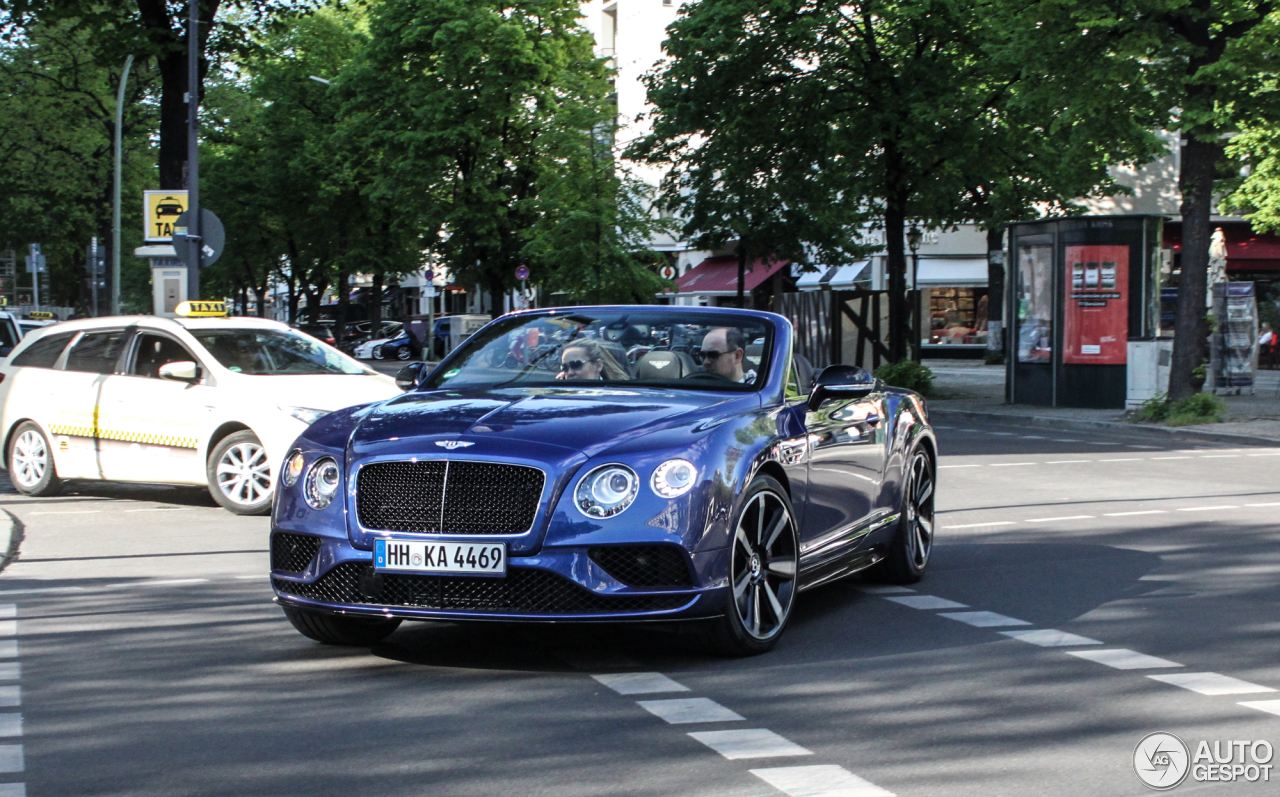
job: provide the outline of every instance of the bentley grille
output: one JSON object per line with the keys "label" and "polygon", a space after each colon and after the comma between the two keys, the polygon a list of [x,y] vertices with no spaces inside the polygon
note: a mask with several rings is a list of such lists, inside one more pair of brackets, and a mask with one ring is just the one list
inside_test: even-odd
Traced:
{"label": "bentley grille", "polygon": [[451,534],[521,534],[532,528],[546,477],[538,468],[507,464],[446,460],[380,462],[367,464],[360,469],[357,481],[357,509],[361,525],[371,530]]}

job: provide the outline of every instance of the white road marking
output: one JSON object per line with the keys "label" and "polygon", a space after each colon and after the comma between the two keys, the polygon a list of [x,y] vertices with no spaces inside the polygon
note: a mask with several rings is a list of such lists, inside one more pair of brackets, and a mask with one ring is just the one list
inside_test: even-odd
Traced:
{"label": "white road marking", "polygon": [[741,721],[746,718],[706,697],[642,701],[637,701],[641,707],[670,724],[682,724],[712,722]]}
{"label": "white road marking", "polygon": [[1200,458],[1237,458],[1242,455],[1236,454],[1225,454],[1223,455],[1200,455]]}
{"label": "white road marking", "polygon": [[1057,460],[1055,461],[1048,461],[1043,464],[1078,464],[1092,462],[1092,460]]}
{"label": "white road marking", "polygon": [[968,612],[943,612],[941,616],[968,624],[972,626],[983,628],[990,627],[1003,627],[1025,625],[1032,625],[1029,622],[988,611],[972,611]]}
{"label": "white road marking", "polygon": [[4,620],[0,622],[0,637],[13,637],[17,636],[17,629],[16,620]]}
{"label": "white road marking", "polygon": [[1102,645],[1100,641],[1054,629],[1001,631],[1000,634],[1031,644],[1043,647],[1062,647],[1082,645]]}
{"label": "white road marking", "polygon": [[1111,513],[1104,513],[1103,517],[1117,517],[1134,516],[1158,514],[1163,514],[1168,513],[1167,510],[1143,510],[1141,511],[1135,511]]}
{"label": "white road marking", "polygon": [[998,521],[1000,522],[977,523],[942,526],[942,529],[946,530],[971,528],[987,526],[993,526],[1016,525],[1016,522],[1012,521]]}
{"label": "white road marking", "polygon": [[1012,436],[1017,434],[1012,432],[990,432],[989,434],[996,436]]}
{"label": "white road marking", "polygon": [[109,585],[105,585],[102,589],[117,589],[135,587],[144,587],[163,586],[184,585],[209,582],[209,579],[199,578],[192,578],[190,579],[178,579],[156,580],[138,581]]}
{"label": "white road marking", "polygon": [[59,515],[69,515],[92,514],[100,513],[104,510],[66,510],[64,511],[45,511],[28,513],[28,517]]}
{"label": "white road marking", "polygon": [[0,680],[20,680],[21,675],[19,662],[14,661],[12,662],[0,662]]}
{"label": "white road marking", "polygon": [[991,467],[1005,467],[1022,466],[1040,464],[1033,462],[1015,462],[1011,463],[992,463],[987,466]]}
{"label": "white road marking", "polygon": [[767,729],[746,729],[740,730],[693,732],[688,735],[719,753],[727,759],[733,760],[737,759],[812,755],[812,751],[802,747]]}
{"label": "white road marking", "polygon": [[1256,709],[1276,715],[1280,715],[1280,700],[1267,700],[1263,701],[1247,701],[1239,702],[1238,705]]}
{"label": "white road marking", "polygon": [[1104,446],[1113,445],[1112,443],[1106,442],[1102,442],[1088,441],[1087,444],[1092,445],[1100,446]]}
{"label": "white road marking", "polygon": [[1247,682],[1239,679],[1211,672],[1177,673],[1146,676],[1151,679],[1181,687],[1205,695],[1214,696],[1274,692],[1278,690],[1272,688]]}
{"label": "white road marking", "polygon": [[1280,502],[1270,502],[1268,503],[1255,503],[1245,504],[1246,507],[1267,507],[1280,506]]}
{"label": "white road marking", "polygon": [[890,597],[886,599],[912,608],[923,610],[968,608],[967,605],[931,595],[921,595],[917,596]]}
{"label": "white road marking", "polygon": [[1150,458],[1153,460],[1176,460],[1189,459],[1194,458],[1191,456],[1165,456],[1161,457],[1156,457]]}
{"label": "white road marking", "polygon": [[1108,649],[1104,650],[1089,650],[1067,651],[1068,654],[1121,670],[1137,669],[1173,668],[1185,666],[1178,663],[1126,649]]}
{"label": "white road marking", "polygon": [[1042,440],[1046,439],[1045,437],[1036,435],[1021,435],[1020,438],[1023,439],[1033,439]]}
{"label": "white road marking", "polygon": [[661,673],[653,672],[635,673],[595,674],[590,676],[603,685],[623,695],[646,694],[668,692],[685,692],[690,690]]}
{"label": "white road marking", "polygon": [[5,590],[0,591],[0,595],[22,595],[33,594],[56,593],[81,592],[87,591],[84,587],[69,586],[68,587],[36,588]]}
{"label": "white road marking", "polygon": [[196,507],[153,507],[149,508],[125,510],[123,511],[127,513],[146,512],[156,512],[185,511],[194,511]]}
{"label": "white road marking", "polygon": [[859,777],[836,765],[811,766],[752,769],[748,771],[791,797],[896,797],[893,793],[879,787]]}
{"label": "white road marking", "polygon": [[0,604],[0,618],[10,619],[11,618],[16,618],[17,614],[17,609],[16,604]]}
{"label": "white road marking", "polygon": [[940,465],[938,469],[957,468],[965,468],[982,467],[982,464],[961,464],[959,465]]}
{"label": "white road marking", "polygon": [[1078,443],[1083,441],[1079,439],[1061,438],[1050,439],[1051,442],[1070,443]]}
{"label": "white road marking", "polygon": [[5,773],[23,772],[24,768],[24,764],[23,749],[22,745],[10,744],[0,745],[0,772]]}
{"label": "white road marking", "polygon": [[15,707],[21,705],[21,686],[0,686],[0,707]]}
{"label": "white road marking", "polygon": [[1179,508],[1175,511],[1186,511],[1190,512],[1203,511],[1211,511],[1218,510],[1235,509],[1240,507],[1233,505],[1222,505],[1218,506],[1194,507]]}
{"label": "white road marking", "polygon": [[1076,515],[1074,516],[1066,516],[1043,518],[1027,519],[1027,522],[1034,522],[1038,523],[1081,519],[1089,519],[1095,517],[1091,515]]}
{"label": "white road marking", "polygon": [[7,658],[18,658],[18,643],[15,638],[10,640],[0,640],[0,659]]}
{"label": "white road marking", "polygon": [[1097,460],[1100,462],[1123,462],[1142,461],[1142,458],[1109,458],[1107,459],[1103,459]]}
{"label": "white road marking", "polygon": [[1147,445],[1137,444],[1125,444],[1125,447],[1141,449],[1159,450],[1160,446]]}
{"label": "white road marking", "polygon": [[858,590],[875,595],[897,594],[908,593],[914,593],[915,590],[903,586],[889,585],[881,586],[877,585],[859,586]]}
{"label": "white road marking", "polygon": [[0,784],[0,797],[26,797],[25,784],[21,783],[8,783],[4,784]]}
{"label": "white road marking", "polygon": [[22,717],[20,713],[4,713],[0,715],[0,737],[14,737],[23,735]]}
{"label": "white road marking", "polygon": [[948,425],[933,424],[931,428],[938,429],[955,429],[956,427]]}
{"label": "white road marking", "polygon": [[1265,457],[1280,456],[1280,452],[1271,452],[1267,453],[1261,453],[1249,454],[1246,456],[1253,457]]}

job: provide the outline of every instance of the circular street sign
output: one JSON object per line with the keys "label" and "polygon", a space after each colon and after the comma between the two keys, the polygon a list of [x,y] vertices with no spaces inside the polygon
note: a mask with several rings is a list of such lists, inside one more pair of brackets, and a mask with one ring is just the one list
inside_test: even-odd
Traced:
{"label": "circular street sign", "polygon": [[673,280],[677,277],[677,272],[675,266],[667,265],[660,268],[660,274],[664,279]]}
{"label": "circular street sign", "polygon": [[[225,229],[219,218],[212,211],[201,207],[202,257],[201,267],[207,267],[217,261],[225,247]],[[190,218],[189,210],[178,217],[174,224],[173,244],[177,257],[190,266],[195,259],[184,234],[178,234],[177,229],[187,230]]]}
{"label": "circular street sign", "polygon": [[516,278],[522,280],[526,280],[529,278],[530,272],[529,268],[525,265],[519,265],[516,270]]}
{"label": "circular street sign", "polygon": [[427,270],[424,275],[425,279],[428,281],[434,281],[435,275],[433,270]]}

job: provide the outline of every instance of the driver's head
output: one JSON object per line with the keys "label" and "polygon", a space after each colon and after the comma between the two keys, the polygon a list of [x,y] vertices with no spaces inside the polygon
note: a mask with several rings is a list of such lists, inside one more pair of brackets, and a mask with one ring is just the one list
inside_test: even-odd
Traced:
{"label": "driver's head", "polygon": [[740,382],[744,379],[743,362],[745,354],[745,340],[740,328],[721,327],[709,330],[704,337],[701,346],[700,355],[704,370],[718,374],[734,382]]}
{"label": "driver's head", "polygon": [[580,380],[600,380],[604,365],[600,348],[596,341],[586,340],[573,343],[562,352],[562,371],[567,379]]}

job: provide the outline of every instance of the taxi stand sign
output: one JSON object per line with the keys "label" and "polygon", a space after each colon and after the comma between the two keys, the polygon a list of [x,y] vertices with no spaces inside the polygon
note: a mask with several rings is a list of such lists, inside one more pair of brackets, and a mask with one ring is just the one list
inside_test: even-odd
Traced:
{"label": "taxi stand sign", "polygon": [[175,309],[175,314],[180,317],[223,317],[228,315],[226,303],[222,301],[183,301]]}
{"label": "taxi stand sign", "polygon": [[188,208],[188,195],[186,190],[146,190],[144,194],[144,239],[148,242],[171,242],[176,221]]}

